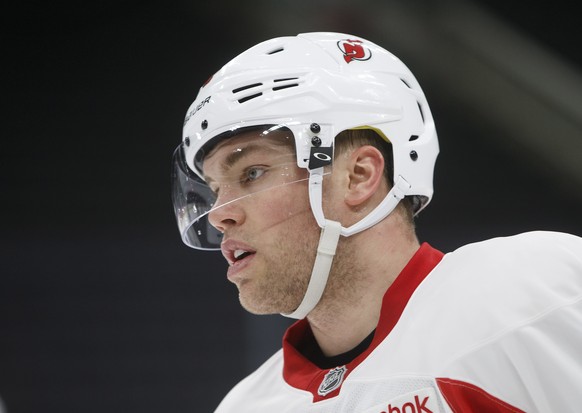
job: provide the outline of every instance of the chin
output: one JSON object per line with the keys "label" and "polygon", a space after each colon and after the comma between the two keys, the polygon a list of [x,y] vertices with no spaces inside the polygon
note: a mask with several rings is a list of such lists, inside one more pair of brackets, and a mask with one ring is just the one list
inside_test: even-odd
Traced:
{"label": "chin", "polygon": [[257,315],[270,315],[291,313],[298,306],[289,305],[285,305],[273,303],[259,302],[252,300],[247,299],[239,294],[239,298],[241,306],[247,311],[252,314]]}

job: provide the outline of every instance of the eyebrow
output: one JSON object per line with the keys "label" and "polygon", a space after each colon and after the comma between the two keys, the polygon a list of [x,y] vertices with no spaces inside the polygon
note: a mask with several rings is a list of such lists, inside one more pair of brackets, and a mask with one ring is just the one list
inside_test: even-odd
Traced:
{"label": "eyebrow", "polygon": [[230,153],[224,160],[221,164],[222,169],[225,171],[229,169],[242,159],[254,153],[264,149],[264,145],[250,144],[244,148],[240,148]]}
{"label": "eyebrow", "polygon": [[[263,145],[254,144],[250,144],[243,148],[239,148],[228,154],[225,159],[221,163],[221,168],[223,172],[226,172],[234,166],[238,162],[246,157],[265,149]],[[206,182],[215,181],[210,177],[204,174],[204,178]]]}

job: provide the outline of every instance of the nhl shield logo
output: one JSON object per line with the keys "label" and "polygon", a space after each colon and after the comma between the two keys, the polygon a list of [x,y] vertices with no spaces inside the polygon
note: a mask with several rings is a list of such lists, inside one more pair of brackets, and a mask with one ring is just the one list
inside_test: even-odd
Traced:
{"label": "nhl shield logo", "polygon": [[329,371],[324,377],[318,389],[318,394],[321,396],[325,396],[331,392],[335,390],[341,386],[345,373],[347,370],[345,366],[340,366],[342,367],[337,367]]}

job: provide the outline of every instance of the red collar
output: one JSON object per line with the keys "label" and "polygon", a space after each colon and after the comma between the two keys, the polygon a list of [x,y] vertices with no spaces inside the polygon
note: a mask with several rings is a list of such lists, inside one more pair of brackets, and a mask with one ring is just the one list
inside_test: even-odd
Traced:
{"label": "red collar", "polygon": [[[373,339],[369,347],[361,354],[345,366],[346,370],[341,380],[343,381],[350,373],[357,366],[386,338],[396,324],[399,318],[416,288],[440,261],[445,254],[433,248],[427,243],[423,243],[419,249],[398,276],[384,295],[379,322]],[[293,387],[312,392],[315,402],[333,397],[340,393],[341,385],[323,396],[318,394],[318,390],[325,377],[330,371],[329,369],[321,369],[304,357],[296,348],[298,344],[305,340],[314,340],[308,321],[304,319],[293,324],[287,331],[283,340],[283,351],[284,361],[283,376],[286,382]]]}

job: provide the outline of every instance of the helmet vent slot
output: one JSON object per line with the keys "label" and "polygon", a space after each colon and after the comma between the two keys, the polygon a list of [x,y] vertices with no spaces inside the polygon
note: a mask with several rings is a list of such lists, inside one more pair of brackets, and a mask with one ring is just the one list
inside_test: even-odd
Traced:
{"label": "helmet vent slot", "polygon": [[283,85],[275,87],[273,87],[272,91],[277,91],[283,89],[294,87],[296,87],[300,85],[296,83],[295,84],[291,84]]}
{"label": "helmet vent slot", "polygon": [[417,100],[417,103],[419,110],[423,123],[425,122],[425,119],[421,104]]}
{"label": "helmet vent slot", "polygon": [[260,86],[262,86],[262,83],[256,83],[248,85],[247,85],[234,89],[233,89],[232,93],[237,93],[248,89]]}
{"label": "helmet vent slot", "polygon": [[[300,86],[299,85],[299,83],[295,82],[293,83],[281,84],[272,88],[273,91],[277,91],[283,89]],[[299,79],[300,78],[294,77],[293,78],[289,78],[275,79],[274,82],[276,83],[290,81],[295,81]]]}
{"label": "helmet vent slot", "polygon": [[239,103],[243,103],[263,95],[264,93],[275,92],[285,89],[296,87],[300,86],[303,80],[300,76],[296,77],[289,77],[273,79],[271,81],[259,82],[238,87],[232,90],[232,93],[236,95],[236,98]]}
{"label": "helmet vent slot", "polygon": [[244,97],[240,99],[238,99],[238,102],[242,104],[243,103],[250,100],[260,96],[262,95],[262,92],[258,92],[260,93],[257,93]]}
{"label": "helmet vent slot", "polygon": [[400,80],[403,82],[406,87],[411,88],[410,86],[404,79],[400,78]]}
{"label": "helmet vent slot", "polygon": [[284,48],[283,47],[279,47],[279,48],[273,50],[269,52],[267,52],[267,55],[271,55],[284,51]]}
{"label": "helmet vent slot", "polygon": [[409,142],[411,142],[416,140],[420,137],[417,135],[411,135],[410,139],[409,137]]}
{"label": "helmet vent slot", "polygon": [[[255,83],[253,84],[245,85],[232,90],[232,94],[236,94],[240,92],[258,87],[263,85],[263,83]],[[243,103],[247,101],[262,95],[262,92],[259,92],[244,96],[237,100],[239,103]]]}

